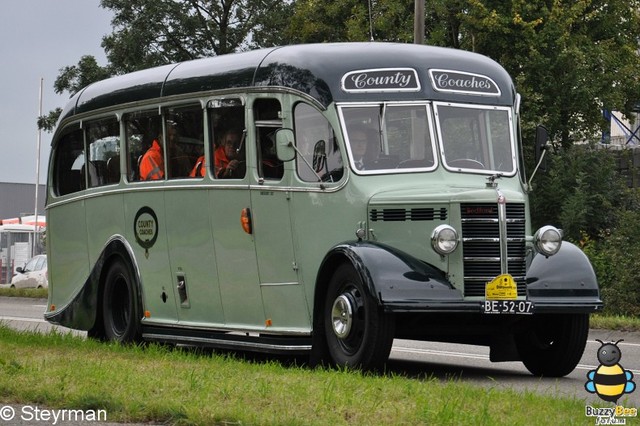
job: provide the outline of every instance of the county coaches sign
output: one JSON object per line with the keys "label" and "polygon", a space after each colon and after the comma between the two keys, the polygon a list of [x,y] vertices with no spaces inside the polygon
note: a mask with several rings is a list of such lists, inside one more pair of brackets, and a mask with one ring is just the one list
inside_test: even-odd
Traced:
{"label": "county coaches sign", "polygon": [[344,75],[342,79],[342,89],[346,92],[354,93],[355,92],[404,92],[406,91],[415,92],[419,91],[421,87],[416,71],[410,68],[393,68],[389,69],[373,69],[352,71]]}
{"label": "county coaches sign", "polygon": [[429,72],[434,90],[441,92],[450,92],[464,94],[491,96],[500,96],[501,92],[496,83],[490,78],[483,75],[457,71],[432,69]]}

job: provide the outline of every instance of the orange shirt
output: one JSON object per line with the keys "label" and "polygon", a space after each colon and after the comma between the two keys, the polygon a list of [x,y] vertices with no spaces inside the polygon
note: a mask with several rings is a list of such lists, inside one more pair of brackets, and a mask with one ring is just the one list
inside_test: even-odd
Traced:
{"label": "orange shirt", "polygon": [[164,178],[164,161],[162,147],[157,140],[154,140],[151,147],[147,151],[142,158],[140,164],[140,176],[141,180],[158,180]]}
{"label": "orange shirt", "polygon": [[[198,158],[194,167],[188,176],[192,177],[196,177],[199,173],[200,176],[205,176],[206,170],[206,161],[204,155]],[[199,167],[199,172],[198,170]]]}

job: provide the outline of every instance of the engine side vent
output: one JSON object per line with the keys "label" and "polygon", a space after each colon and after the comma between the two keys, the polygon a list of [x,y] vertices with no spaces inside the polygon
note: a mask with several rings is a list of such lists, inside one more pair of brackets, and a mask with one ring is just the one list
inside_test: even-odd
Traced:
{"label": "engine side vent", "polygon": [[443,220],[447,220],[447,209],[443,207],[438,209],[430,208],[418,208],[406,209],[396,208],[374,209],[370,210],[370,220],[374,222],[379,221],[422,221]]}

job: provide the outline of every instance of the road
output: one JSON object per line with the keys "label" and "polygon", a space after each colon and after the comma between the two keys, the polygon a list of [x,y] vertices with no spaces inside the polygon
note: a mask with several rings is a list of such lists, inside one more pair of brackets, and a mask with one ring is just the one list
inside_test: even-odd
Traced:
{"label": "road", "polygon": [[[456,379],[488,388],[509,388],[520,391],[529,391],[552,396],[569,396],[584,400],[586,404],[605,403],[595,395],[588,393],[584,388],[588,371],[598,368],[597,351],[601,344],[594,339],[614,342],[624,338],[618,345],[622,353],[620,364],[627,370],[633,372],[636,385],[640,387],[640,333],[602,330],[591,330],[584,354],[577,368],[568,376],[558,379],[533,377],[520,362],[493,363],[489,361],[489,348],[467,345],[409,341],[396,339],[390,356],[389,369],[395,373],[417,378],[434,377],[441,380]],[[37,299],[15,298],[0,297],[0,321],[17,329],[26,330],[36,330],[45,332],[54,328],[62,331],[69,330],[46,323],[43,319],[43,313],[46,307],[46,301]],[[626,407],[635,407],[640,409],[640,388],[619,401]],[[73,332],[79,335],[86,334],[81,332]]]}

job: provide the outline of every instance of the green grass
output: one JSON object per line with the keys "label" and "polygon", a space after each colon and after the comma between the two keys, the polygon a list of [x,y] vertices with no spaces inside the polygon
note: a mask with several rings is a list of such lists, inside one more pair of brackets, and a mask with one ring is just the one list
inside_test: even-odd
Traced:
{"label": "green grass", "polygon": [[0,288],[0,296],[9,297],[18,297],[41,298],[48,298],[48,290],[45,288],[38,289],[32,288],[17,289],[15,288]]}
{"label": "green grass", "polygon": [[355,371],[307,368],[281,364],[268,357],[266,361],[249,361],[230,356],[167,348],[162,346],[126,347],[55,333],[45,335],[33,332],[18,332],[0,325],[0,401],[4,403],[28,403],[52,409],[106,410],[110,422],[162,422],[181,425],[229,424],[286,425],[452,424],[507,425],[545,424],[552,417],[555,424],[585,424],[584,401],[548,395],[480,387],[455,380],[443,381],[433,378],[416,379],[393,374],[366,374]]}
{"label": "green grass", "polygon": [[626,331],[640,331],[640,318],[627,316],[615,316],[599,314],[595,314],[590,316],[590,327],[593,328]]}

